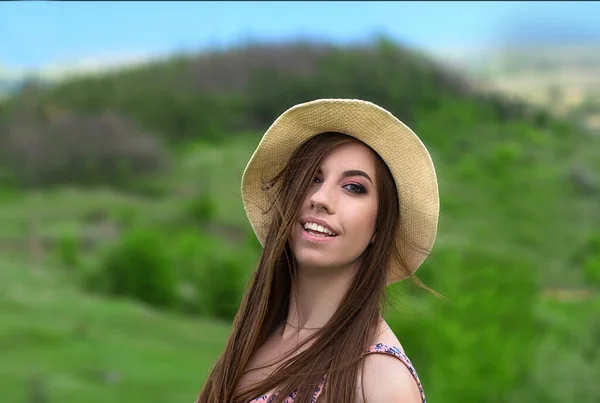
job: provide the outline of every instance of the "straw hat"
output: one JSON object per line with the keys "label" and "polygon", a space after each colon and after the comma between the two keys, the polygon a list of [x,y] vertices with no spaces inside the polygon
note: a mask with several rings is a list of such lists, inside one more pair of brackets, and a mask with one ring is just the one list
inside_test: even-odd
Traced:
{"label": "straw hat", "polygon": [[[269,200],[262,186],[262,180],[273,177],[281,170],[297,147],[312,137],[324,132],[338,132],[354,137],[371,147],[386,163],[394,178],[400,202],[400,215],[405,234],[420,247],[418,251],[401,242],[400,232],[397,237],[398,244],[411,273],[417,270],[434,244],[437,232],[439,208],[438,184],[433,163],[427,149],[413,131],[386,110],[370,102],[352,99],[320,99],[293,106],[278,117],[266,132],[249,161],[243,174],[241,183],[242,199],[247,216],[258,239],[263,246],[269,227],[269,217],[263,213]],[[405,278],[400,269],[392,264],[388,277],[388,284]]]}

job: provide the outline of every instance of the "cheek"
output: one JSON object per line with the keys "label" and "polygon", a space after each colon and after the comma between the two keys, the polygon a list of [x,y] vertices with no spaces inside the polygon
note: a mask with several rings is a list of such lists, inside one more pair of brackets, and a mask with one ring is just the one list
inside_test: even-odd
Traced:
{"label": "cheek", "polygon": [[370,240],[375,228],[377,216],[377,208],[375,207],[368,211],[365,215],[364,223],[365,229],[365,233],[368,234],[369,240]]}
{"label": "cheek", "polygon": [[377,215],[377,206],[373,206],[369,205],[354,209],[350,212],[351,214],[348,221],[349,227],[347,229],[352,231],[352,233],[357,235],[356,239],[365,239],[370,240],[374,231]]}

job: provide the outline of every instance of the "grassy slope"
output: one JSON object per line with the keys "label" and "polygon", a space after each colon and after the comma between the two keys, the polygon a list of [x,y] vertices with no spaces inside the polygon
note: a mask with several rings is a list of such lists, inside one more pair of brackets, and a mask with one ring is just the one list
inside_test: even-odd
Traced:
{"label": "grassy slope", "polygon": [[0,210],[0,219],[3,224],[0,228],[0,239],[21,239],[26,235],[28,222],[33,219],[38,223],[40,235],[52,238],[64,234],[78,235],[84,228],[86,215],[97,213],[107,213],[114,218],[125,215],[140,217],[145,223],[164,222],[173,219],[189,198],[202,191],[209,191],[211,196],[216,202],[215,221],[225,225],[240,227],[247,227],[241,200],[239,187],[243,170],[258,140],[256,136],[238,138],[222,146],[216,146],[199,143],[185,151],[185,155],[179,159],[173,173],[164,179],[168,187],[166,197],[154,198],[117,192],[106,189],[95,189],[83,190],[67,187],[56,188],[19,195],[5,195]]}
{"label": "grassy slope", "polygon": [[[0,341],[4,356],[0,363],[0,388],[6,402],[23,402],[34,389],[31,385],[38,380],[50,401],[63,403],[120,401],[137,402],[190,402],[222,348],[229,330],[229,325],[210,320],[184,318],[155,312],[130,301],[106,300],[86,295],[70,286],[69,279],[49,269],[37,270],[31,268],[21,259],[4,256],[0,264]],[[592,301],[575,302],[539,301],[538,314],[548,325],[539,342],[539,355],[534,378],[536,385],[516,394],[529,393],[537,388],[548,388],[554,395],[550,401],[573,401],[590,402],[597,392],[592,379],[599,374],[594,365],[595,348],[594,335],[586,330],[597,326],[600,298]],[[576,351],[570,346],[578,342],[582,351]],[[589,353],[589,360],[582,360],[580,353]],[[431,393],[436,385],[427,385]],[[410,343],[404,346],[410,351]]]}
{"label": "grassy slope", "polygon": [[[199,145],[184,158],[172,184],[181,191],[165,199],[153,199],[116,193],[107,190],[83,191],[66,188],[22,195],[5,195],[0,207],[0,246],[0,343],[3,353],[0,362],[0,389],[6,402],[24,402],[31,381],[39,374],[52,401],[71,402],[141,401],[148,402],[190,402],[224,344],[230,327],[212,320],[193,319],[158,313],[128,301],[110,301],[83,294],[73,284],[73,279],[52,267],[53,255],[49,253],[35,265],[27,259],[27,230],[29,221],[35,218],[41,238],[56,239],[65,235],[77,235],[89,228],[85,216],[103,211],[114,217],[133,214],[146,224],[170,221],[185,202],[186,190],[208,185],[218,204],[216,219],[224,225],[240,223],[244,214],[235,188],[252,147],[230,143],[226,148],[216,148]],[[100,246],[112,240],[108,237]],[[113,383],[111,377],[120,380]]]}
{"label": "grassy slope", "polygon": [[54,402],[104,402],[108,401],[189,402],[223,346],[229,330],[229,325],[199,319],[193,320],[157,313],[127,301],[109,301],[85,295],[71,287],[66,279],[45,270],[35,271],[19,259],[3,258],[0,264],[2,279],[0,283],[0,341],[3,353],[0,362],[0,388],[5,402],[21,402],[36,389],[31,384],[41,380],[41,390]]}

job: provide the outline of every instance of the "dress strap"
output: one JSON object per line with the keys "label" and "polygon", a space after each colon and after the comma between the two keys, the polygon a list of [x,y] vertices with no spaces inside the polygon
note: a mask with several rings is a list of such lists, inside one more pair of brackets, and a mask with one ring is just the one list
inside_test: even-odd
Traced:
{"label": "dress strap", "polygon": [[324,375],[320,383],[314,392],[313,396],[311,400],[311,403],[315,403],[323,391],[326,381],[327,375]]}
{"label": "dress strap", "polygon": [[413,365],[410,360],[404,352],[399,348],[395,346],[382,343],[378,343],[370,346],[367,351],[367,354],[377,353],[388,354],[394,356],[400,360],[408,369],[416,382],[420,392],[421,398],[423,403],[427,403],[426,402],[424,391],[420,380]]}

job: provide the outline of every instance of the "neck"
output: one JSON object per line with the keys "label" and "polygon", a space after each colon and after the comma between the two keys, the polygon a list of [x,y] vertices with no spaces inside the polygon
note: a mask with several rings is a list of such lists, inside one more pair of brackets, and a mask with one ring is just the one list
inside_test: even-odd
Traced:
{"label": "neck", "polygon": [[313,332],[325,326],[338,308],[352,280],[355,271],[355,267],[346,268],[342,270],[332,270],[324,268],[314,269],[299,267],[297,280],[291,292],[287,318],[283,333],[288,332],[294,334],[300,331],[308,331]]}

